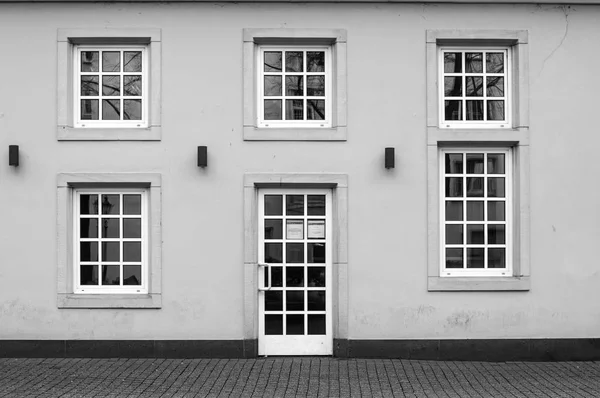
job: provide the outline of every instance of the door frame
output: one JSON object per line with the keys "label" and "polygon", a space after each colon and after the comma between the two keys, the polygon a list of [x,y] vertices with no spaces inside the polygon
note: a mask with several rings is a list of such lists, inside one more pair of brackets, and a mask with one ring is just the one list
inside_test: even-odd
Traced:
{"label": "door frame", "polygon": [[343,352],[335,352],[338,348],[337,340],[346,340],[348,336],[348,236],[347,232],[348,218],[348,174],[334,173],[245,173],[244,178],[244,329],[244,357],[256,357],[258,353],[258,211],[259,189],[268,188],[277,188],[286,189],[301,188],[332,189],[332,284],[332,303],[331,310],[332,322],[333,356],[345,355]]}

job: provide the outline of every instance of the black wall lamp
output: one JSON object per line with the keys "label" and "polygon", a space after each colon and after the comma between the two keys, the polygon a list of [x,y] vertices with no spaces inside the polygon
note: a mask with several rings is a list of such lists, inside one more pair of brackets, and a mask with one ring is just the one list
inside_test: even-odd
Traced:
{"label": "black wall lamp", "polygon": [[197,151],[198,151],[197,156],[197,163],[198,167],[203,167],[201,168],[207,167],[207,146],[198,146]]}
{"label": "black wall lamp", "polygon": [[395,166],[395,148],[391,147],[386,147],[385,150],[385,168],[387,169],[394,168]]}
{"label": "black wall lamp", "polygon": [[17,145],[9,145],[9,165],[12,166],[19,166],[19,146]]}

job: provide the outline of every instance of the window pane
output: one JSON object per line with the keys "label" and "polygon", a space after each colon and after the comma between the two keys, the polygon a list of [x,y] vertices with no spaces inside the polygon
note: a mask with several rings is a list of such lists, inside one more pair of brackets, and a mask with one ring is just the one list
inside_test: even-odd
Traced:
{"label": "window pane", "polygon": [[308,335],[325,335],[326,333],[325,315],[308,315]]}
{"label": "window pane", "polygon": [[121,70],[120,63],[120,52],[104,51],[102,54],[102,68],[103,72],[118,72]]}
{"label": "window pane", "polygon": [[501,201],[488,201],[488,221],[505,221],[505,202]]}
{"label": "window pane", "polygon": [[282,253],[283,255],[283,248],[282,243],[265,243],[265,248],[264,261],[267,263],[282,263],[283,258]]}
{"label": "window pane", "polygon": [[98,285],[98,265],[80,265],[80,285]]}
{"label": "window pane", "polygon": [[283,196],[281,195],[264,195],[264,215],[270,215],[279,216],[283,214],[283,208],[282,204]]}
{"label": "window pane", "polygon": [[283,315],[265,315],[265,335],[283,335]]}
{"label": "window pane", "polygon": [[505,179],[502,177],[489,177],[488,180],[488,197],[505,197]]}
{"label": "window pane", "polygon": [[325,76],[307,76],[307,96],[325,96]]}
{"label": "window pane", "polygon": [[484,177],[467,177],[467,197],[484,197]]}
{"label": "window pane", "polygon": [[264,120],[282,120],[282,100],[264,100]]}
{"label": "window pane", "polygon": [[286,269],[286,287],[304,287],[304,267],[292,267],[288,266]]}
{"label": "window pane", "polygon": [[506,248],[488,248],[488,268],[506,268]]}
{"label": "window pane", "polygon": [[484,154],[467,154],[466,157],[467,170],[467,174],[484,174]]}
{"label": "window pane", "polygon": [[504,53],[486,53],[486,73],[504,73]]}
{"label": "window pane", "polygon": [[504,97],[504,77],[486,77],[487,97]]}
{"label": "window pane", "polygon": [[141,215],[141,194],[123,194],[123,206],[124,204],[123,214],[128,215]]}
{"label": "window pane", "polygon": [[116,194],[103,194],[102,199],[101,214],[106,215],[116,215],[120,214],[120,195]]}
{"label": "window pane", "polygon": [[307,263],[325,263],[325,243],[308,243],[307,248]]}
{"label": "window pane", "polygon": [[139,51],[124,51],[124,72],[142,72],[142,53]]}
{"label": "window pane", "polygon": [[99,76],[89,76],[85,75],[81,77],[81,96],[97,96],[99,93]]}
{"label": "window pane", "polygon": [[487,174],[505,174],[505,154],[487,154],[487,168],[488,166]]}
{"label": "window pane", "polygon": [[120,220],[117,218],[102,218],[102,238],[120,238],[119,222]]}
{"label": "window pane", "polygon": [[484,244],[484,224],[467,224],[467,244]]}
{"label": "window pane", "polygon": [[305,54],[307,54],[307,72],[325,72],[325,52],[315,52],[309,51]]}
{"label": "window pane", "polygon": [[286,263],[304,263],[304,243],[286,243]]}
{"label": "window pane", "polygon": [[324,120],[326,116],[325,113],[325,100],[318,100],[308,99],[307,102],[307,120]]}
{"label": "window pane", "polygon": [[80,218],[80,238],[98,238],[98,218]]}
{"label": "window pane", "polygon": [[326,291],[307,291],[308,311],[325,311],[326,305]]}
{"label": "window pane", "polygon": [[304,215],[304,195],[286,195],[286,215],[290,216],[291,215]]}
{"label": "window pane", "polygon": [[102,103],[103,110],[102,111],[102,120],[120,120],[120,100],[103,100]]}
{"label": "window pane", "polygon": [[286,100],[286,120],[304,120],[304,100]]}
{"label": "window pane", "polygon": [[286,335],[304,335],[304,315],[286,315]]}
{"label": "window pane", "polygon": [[123,76],[123,88],[124,94],[122,95],[129,96],[142,96],[142,76]]}
{"label": "window pane", "polygon": [[444,73],[462,73],[462,53],[450,53],[446,52],[444,55]]}
{"label": "window pane", "polygon": [[99,72],[99,52],[95,51],[81,51],[81,72]]}
{"label": "window pane", "polygon": [[286,311],[304,311],[304,291],[286,291]]}
{"label": "window pane", "polygon": [[463,154],[445,154],[445,174],[461,174],[463,166]]}
{"label": "window pane", "polygon": [[467,268],[484,268],[484,248],[467,248]]}
{"label": "window pane", "polygon": [[120,242],[102,242],[102,261],[108,261],[115,262],[120,261]]}
{"label": "window pane", "polygon": [[447,224],[445,230],[446,228],[446,244],[463,244],[463,224]]}
{"label": "window pane", "polygon": [[[271,286],[274,287],[283,287],[283,267],[275,266],[271,266]],[[268,276],[268,273],[265,273],[265,277],[267,280]],[[269,284],[265,283],[265,286]],[[265,282],[267,282],[266,279]]]}
{"label": "window pane", "polygon": [[141,238],[141,218],[127,218],[123,220],[123,238]]}
{"label": "window pane", "polygon": [[308,215],[325,215],[325,195],[307,195],[307,205]]}
{"label": "window pane", "polygon": [[102,285],[120,285],[120,265],[102,265]]}
{"label": "window pane", "polygon": [[282,52],[264,52],[264,72],[281,72],[282,68]]}
{"label": "window pane", "polygon": [[484,201],[467,201],[467,221],[484,221]]}
{"label": "window pane", "polygon": [[465,55],[465,73],[483,73],[483,53],[474,53],[467,52]]}
{"label": "window pane", "polygon": [[80,242],[80,261],[98,261],[98,242]]}
{"label": "window pane", "polygon": [[123,242],[123,261],[128,262],[141,262],[141,242]]}
{"label": "window pane", "polygon": [[446,221],[463,221],[463,202],[457,201],[446,201],[445,211],[446,217]]}
{"label": "window pane", "polygon": [[285,55],[286,72],[303,72],[303,52],[291,52],[287,51]]}
{"label": "window pane", "polygon": [[502,100],[491,100],[487,102],[488,120],[504,120],[505,116],[504,101]]}
{"label": "window pane", "polygon": [[484,120],[483,109],[483,100],[467,100],[466,103],[466,120]]}
{"label": "window pane", "polygon": [[499,224],[492,224],[488,226],[488,244],[505,244],[505,225]]}
{"label": "window pane", "polygon": [[98,120],[99,116],[99,100],[81,100],[81,120]]}
{"label": "window pane", "polygon": [[454,76],[450,77],[444,77],[444,95],[447,97],[458,97],[462,96],[462,77],[457,77]]}
{"label": "window pane", "polygon": [[325,271],[325,267],[308,267],[308,287],[325,287],[326,282]]}
{"label": "window pane", "polygon": [[123,265],[123,285],[141,285],[141,265]]}
{"label": "window pane", "polygon": [[93,214],[98,214],[98,195],[94,195],[82,194],[80,197],[80,214],[88,215]]}
{"label": "window pane", "polygon": [[446,268],[463,268],[463,248],[446,248]]}
{"label": "window pane", "polygon": [[471,97],[483,97],[483,78],[479,77],[467,76],[466,79],[466,96]]}
{"label": "window pane", "polygon": [[287,96],[300,96],[304,95],[304,90],[303,86],[304,78],[303,76],[286,76],[285,82],[286,86],[285,88],[285,92]]}
{"label": "window pane", "polygon": [[120,96],[120,76],[102,76],[102,94],[105,96]]}
{"label": "window pane", "polygon": [[131,100],[126,98],[123,102],[123,120],[142,120],[142,100],[138,99]]}
{"label": "window pane", "polygon": [[463,197],[463,189],[462,185],[463,179],[462,177],[446,177],[445,192],[445,197]]}
{"label": "window pane", "polygon": [[264,76],[264,96],[282,96],[282,76]]}
{"label": "window pane", "polygon": [[282,220],[278,219],[266,219],[264,229],[264,239],[283,239],[282,228]]}
{"label": "window pane", "polygon": [[266,291],[264,301],[265,299],[265,311],[283,311],[283,291]]}
{"label": "window pane", "polygon": [[446,100],[445,103],[444,120],[462,120],[462,101],[458,100]]}

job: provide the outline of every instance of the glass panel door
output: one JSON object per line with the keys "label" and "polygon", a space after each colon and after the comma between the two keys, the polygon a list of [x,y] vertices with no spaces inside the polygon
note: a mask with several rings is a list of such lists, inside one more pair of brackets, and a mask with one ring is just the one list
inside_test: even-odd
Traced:
{"label": "glass panel door", "polygon": [[331,308],[331,190],[268,190],[264,189],[259,194],[259,246],[258,251],[259,265],[259,355],[332,355]]}

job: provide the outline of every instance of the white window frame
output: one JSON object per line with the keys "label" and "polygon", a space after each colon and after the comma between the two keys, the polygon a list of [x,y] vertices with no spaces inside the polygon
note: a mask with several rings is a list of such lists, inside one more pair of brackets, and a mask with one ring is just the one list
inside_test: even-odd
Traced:
{"label": "white window frame", "polygon": [[[332,79],[331,46],[290,46],[260,45],[256,68],[258,72],[257,83],[257,126],[260,128],[296,128],[300,127],[315,128],[330,128],[332,117],[332,102],[331,93]],[[286,99],[302,99],[306,105],[306,101],[311,97],[306,96],[307,87],[307,76],[324,75],[325,79],[325,93],[324,97],[315,97],[313,98],[325,100],[325,120],[307,120],[307,106],[303,106],[304,120],[285,120],[285,113]],[[304,68],[303,72],[285,72],[285,55],[282,56],[282,72],[264,72],[264,53],[271,51],[280,51],[283,53],[287,52],[302,51],[304,60],[303,64]],[[307,72],[306,53],[312,51],[323,51],[325,54],[325,72]],[[285,91],[285,76],[304,76],[304,82],[303,86],[305,95],[301,96],[286,96]],[[282,102],[282,120],[264,120],[264,101],[269,99],[280,99]],[[265,75],[277,75],[282,77],[282,91],[281,96],[270,96],[266,97],[264,94],[264,79]]]}
{"label": "white window frame", "polygon": [[[140,188],[134,189],[110,188],[99,189],[77,188],[73,190],[73,233],[73,274],[74,278],[73,285],[75,294],[148,294],[148,194],[147,189]],[[103,238],[100,233],[97,238],[83,238],[83,241],[97,241],[99,257],[101,252],[102,242],[141,241],[141,268],[142,280],[140,285],[103,286],[98,278],[99,285],[80,285],[80,243],[82,239],[80,235],[80,218],[97,218],[99,222],[99,229],[102,218],[100,202],[98,213],[95,217],[81,217],[79,197],[83,194],[96,194],[100,199],[102,194],[120,194],[121,198],[125,194],[141,194],[141,213],[140,217],[122,214],[117,216],[111,215],[110,218],[120,219],[120,238]],[[141,238],[123,238],[122,223],[122,218],[141,218]],[[127,265],[122,259],[124,253],[121,245],[120,254],[121,260],[117,263],[112,261],[110,265],[119,265],[121,275],[120,282],[123,282],[123,266]],[[99,258],[96,262],[100,274],[102,265],[107,263]],[[121,214],[124,209],[121,207]]]}
{"label": "white window frame", "polygon": [[[133,45],[108,45],[100,46],[76,45],[72,47],[74,52],[73,57],[74,62],[73,69],[73,74],[74,80],[73,85],[74,91],[73,95],[74,101],[74,126],[78,128],[148,128],[148,111],[149,107],[148,102],[148,66],[149,68],[147,46]],[[121,55],[121,69],[123,69],[123,51],[140,51],[142,54],[142,72],[130,73],[136,75],[140,74],[142,78],[142,95],[134,97],[125,97],[123,90],[123,76],[131,74],[123,71],[115,72],[104,72],[102,69],[102,57],[99,53],[99,71],[86,73],[81,71],[81,53],[85,51],[96,51],[100,53],[106,51],[120,51]],[[102,120],[102,101],[105,99],[119,99],[121,102],[121,114],[123,114],[123,99],[141,99],[142,103],[141,110],[142,114],[140,120]],[[99,96],[89,97],[81,97],[81,76],[91,74],[99,76]],[[120,76],[121,91],[119,96],[102,96],[102,75]],[[99,120],[93,120],[81,119],[81,99],[96,99],[99,103]]]}
{"label": "white window frame", "polygon": [[[438,94],[439,98],[439,114],[440,128],[499,128],[506,129],[512,127],[511,114],[512,116],[512,77],[510,72],[512,68],[512,51],[510,47],[506,46],[489,46],[485,47],[457,46],[438,46],[438,52],[439,90]],[[475,120],[471,121],[466,119],[466,107],[462,105],[462,116],[465,120],[445,120],[445,89],[444,76],[462,76],[462,95],[460,99],[463,105],[469,99],[484,101],[483,110],[485,115],[487,115],[487,100],[504,100],[505,104],[504,113],[505,116],[504,120]],[[501,52],[505,54],[504,59],[504,74],[491,74],[487,73],[484,65],[482,73],[466,73],[465,69],[464,54],[468,52],[479,52],[483,53],[483,62],[485,59],[485,53],[494,52]],[[461,73],[446,73],[444,70],[444,52],[461,52],[463,60]],[[504,76],[504,97],[487,97],[486,88],[486,77],[490,75],[493,76]],[[466,97],[466,76],[475,75],[483,77],[483,97]]]}
{"label": "white window frame", "polygon": [[[509,277],[513,275],[512,261],[513,257],[513,167],[512,149],[508,148],[474,148],[440,148],[439,153],[439,195],[440,201],[439,205],[440,256],[440,277]],[[487,174],[487,164],[484,160],[485,174],[466,174],[466,161],[463,164],[463,173],[455,175],[465,177],[484,177],[484,196],[470,198],[474,201],[484,201],[484,220],[468,222],[465,216],[468,199],[465,194],[466,186],[463,179],[463,196],[450,199],[454,201],[461,201],[463,205],[463,221],[447,222],[445,215],[445,204],[448,198],[445,197],[445,179],[448,175],[445,171],[445,156],[449,153],[460,153],[465,155],[462,159],[466,159],[466,154],[493,154],[500,153],[505,154],[505,167],[504,174]],[[477,224],[484,224],[484,244],[473,245],[479,248],[484,248],[485,268],[466,268],[466,262],[467,234],[463,234],[463,245],[446,245],[445,233],[446,224],[456,224],[460,225]],[[488,221],[487,212],[488,197],[487,192],[487,177],[505,177],[505,221]],[[488,245],[487,240],[487,224],[505,224],[505,245]],[[465,268],[460,269],[454,268],[446,268],[446,248],[463,247],[463,252]],[[490,247],[498,247],[505,248],[505,260],[506,268],[487,268],[487,254]]]}

